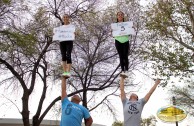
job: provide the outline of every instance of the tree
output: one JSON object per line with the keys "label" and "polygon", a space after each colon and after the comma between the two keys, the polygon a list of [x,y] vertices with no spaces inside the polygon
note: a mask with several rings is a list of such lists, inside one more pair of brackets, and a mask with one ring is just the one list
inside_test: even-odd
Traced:
{"label": "tree", "polygon": [[114,126],[123,126],[123,123],[119,121],[120,122],[115,122],[111,125]]}
{"label": "tree", "polygon": [[98,1],[96,0],[82,0],[79,2],[76,1],[78,0],[73,1],[63,0],[48,0],[48,8],[47,8],[49,12],[53,15],[59,20],[62,25],[63,23],[63,21],[61,17],[62,16],[65,14],[69,14],[71,17],[72,18],[79,18],[80,15],[81,17],[81,15],[89,12],[93,12],[94,8],[95,10],[95,5],[96,5]]}
{"label": "tree", "polygon": [[[110,27],[109,27],[112,22],[110,15],[111,11],[105,11],[107,12],[94,13],[90,13],[84,14],[78,18],[74,19],[79,21],[77,28],[78,35],[75,43],[73,55],[73,65],[74,75],[73,73],[74,78],[69,81],[72,91],[70,92],[75,92],[79,93],[83,101],[83,105],[91,111],[101,105],[105,106],[104,109],[106,108],[115,115],[113,108],[114,107],[109,100],[108,97],[112,95],[116,95],[116,90],[117,92],[119,86],[117,78],[120,72],[118,72],[119,68],[118,63],[118,58],[110,32]],[[136,46],[136,40],[132,40],[131,44],[130,57],[130,62],[129,66],[131,71],[137,67],[134,66],[141,62],[139,58],[137,58],[139,55],[138,48],[140,48]],[[126,87],[131,86],[131,83],[126,83]],[[98,96],[101,95],[101,98]],[[56,63],[59,64],[61,63]]]}
{"label": "tree", "polygon": [[[77,19],[79,22],[78,27],[81,29],[78,29],[78,34],[80,34],[75,42],[76,45],[74,49],[75,51],[73,54],[75,61],[74,60],[75,67],[73,68],[75,73],[75,78],[73,78],[71,86],[74,88],[74,92],[83,89],[82,93],[83,105],[90,108],[88,110],[93,110],[97,107],[102,104],[106,106],[109,110],[115,114],[113,109],[111,103],[108,98],[108,97],[112,95],[116,95],[115,91],[116,92],[119,86],[117,80],[119,72],[118,73],[119,68],[118,63],[118,56],[115,49],[113,41],[111,39],[112,37],[110,33],[110,25],[112,22],[112,12],[108,7],[107,11],[98,13],[90,13],[84,14]],[[130,42],[131,46],[130,49],[130,54],[129,58],[130,62],[129,66],[130,71],[133,71],[134,69],[138,69],[138,66],[141,62],[141,58],[138,57],[141,53],[141,49],[143,45],[143,42],[139,42],[135,35],[134,38]],[[141,29],[141,25],[137,25],[137,32]],[[126,87],[132,86],[134,84],[126,83]],[[102,98],[99,98],[97,94],[101,94]],[[96,96],[101,100],[96,101]],[[131,5],[132,4],[127,4],[126,8]],[[131,77],[131,82],[133,81]],[[136,22],[137,24],[140,22]]]}
{"label": "tree", "polygon": [[[48,26],[44,20],[44,15],[40,9],[35,16],[33,26],[31,23],[25,24],[23,28],[23,26],[15,26],[15,24],[1,32],[3,38],[1,42],[3,49],[1,49],[1,56],[0,60],[2,71],[6,72],[9,70],[12,76],[0,82],[8,85],[8,81],[12,81],[13,83],[8,86],[21,86],[23,91],[22,100],[22,109],[20,112],[23,118],[23,122],[25,126],[30,126],[29,117],[29,98],[33,91],[38,77],[39,76],[42,81],[43,86],[42,89],[43,91],[39,103],[37,111],[33,119],[33,125],[38,126],[43,119],[46,114],[51,107],[53,103],[41,114],[42,106],[45,98],[47,86],[47,78],[49,75],[48,66],[48,62],[46,62],[46,54],[52,42],[51,39],[43,37],[42,38],[38,35],[44,35],[43,29]],[[38,27],[34,27],[36,24],[42,23]],[[58,99],[56,99],[52,102],[54,102]],[[38,18],[35,17],[38,16]]]}
{"label": "tree", "polygon": [[[51,37],[49,36],[52,29],[51,25],[49,21],[48,14],[43,7],[40,7],[35,14],[33,14],[29,22],[24,19],[22,20],[16,20],[6,25],[10,27],[6,27],[0,32],[1,36],[0,45],[1,43],[0,56],[1,76],[7,77],[3,80],[1,80],[1,84],[7,85],[7,87],[11,87],[19,90],[18,86],[21,87],[23,92],[22,99],[22,108],[20,112],[23,120],[24,126],[30,126],[29,117],[30,112],[29,103],[29,98],[32,94],[35,89],[35,85],[42,84],[42,95],[41,93],[36,113],[33,117],[33,126],[38,126],[41,122],[45,116],[55,103],[60,100],[60,96],[56,97],[47,107],[47,108],[43,110],[43,103],[44,103],[49,84],[54,71],[54,67],[49,67],[49,61],[53,58],[49,56],[55,48],[55,43],[53,43]],[[25,14],[34,13],[32,12],[26,11]],[[21,23],[25,21],[27,23]],[[13,18],[10,14],[9,16]],[[70,94],[70,96],[74,94]]]}
{"label": "tree", "polygon": [[141,126],[156,126],[156,120],[155,116],[151,116],[147,118],[141,120]]}
{"label": "tree", "polygon": [[[147,20],[146,25],[149,32],[148,38],[150,43],[148,50],[144,51],[148,54],[145,58],[151,59],[154,63],[153,65],[155,70],[155,74],[159,74],[170,81],[171,77],[176,77],[180,79],[180,81],[187,80],[185,84],[179,87],[175,86],[172,90],[172,94],[176,96],[177,101],[177,105],[179,105],[187,109],[187,110],[193,110],[193,94],[191,93],[193,88],[193,82],[191,79],[193,76],[194,71],[193,66],[194,50],[193,46],[194,40],[194,13],[193,9],[194,5],[192,0],[170,0],[172,1],[164,0],[158,0],[147,10],[147,14],[146,16]],[[191,111],[190,114],[194,114]],[[173,80],[172,81],[174,84]]]}
{"label": "tree", "polygon": [[194,27],[193,0],[170,0],[172,1],[164,0],[158,0],[150,6],[146,12],[147,13],[145,17],[146,19],[147,33],[147,40],[150,46],[145,51],[147,54],[144,59],[151,59],[153,64],[153,69],[155,69],[155,75],[159,74],[165,78],[169,80],[172,76],[176,77],[180,77],[180,80],[186,77],[186,78],[192,76],[194,71],[192,65],[193,67],[193,55],[194,47],[193,49],[194,35]]}
{"label": "tree", "polygon": [[[62,7],[70,8],[70,14],[75,20],[74,24],[79,26],[77,39],[74,43],[73,62],[73,76],[69,81],[70,84],[68,89],[72,92],[67,95],[71,96],[77,93],[82,94],[83,105],[91,111],[98,107],[103,103],[110,110],[112,110],[112,106],[108,98],[111,95],[116,95],[115,93],[119,87],[117,78],[119,74],[118,56],[117,55],[113,44],[110,38],[110,30],[109,26],[112,21],[107,15],[106,13],[95,13],[94,4],[95,1],[83,1],[79,4],[71,3],[67,4],[67,1],[58,1],[54,0],[48,2],[50,9],[41,5],[36,12],[28,10],[24,13],[30,15],[31,20],[27,20],[27,17],[23,19],[8,23],[9,27],[2,30],[0,44],[2,45],[0,51],[0,66],[2,69],[1,76],[6,75],[5,77],[0,83],[5,85],[9,88],[14,86],[18,91],[21,86],[22,94],[22,108],[20,112],[23,120],[24,126],[30,126],[29,118],[31,108],[29,106],[30,102],[29,99],[38,84],[42,86],[42,90],[35,114],[33,116],[33,126],[38,126],[55,103],[60,100],[60,96],[58,96],[50,102],[46,108],[42,108],[45,102],[46,94],[53,78],[59,73],[56,68],[60,67],[60,59],[55,59],[54,55],[60,55],[57,43],[52,42],[51,36],[51,32],[56,20],[52,22],[53,16],[61,21],[61,15],[63,15]],[[140,56],[143,42],[137,42],[137,39],[131,39],[130,56],[130,71],[136,69],[141,62]],[[103,94],[104,98],[99,100],[97,94]],[[75,10],[72,11],[70,5],[74,6]],[[125,86],[131,86],[129,82]],[[52,15],[49,16],[50,12]]]}
{"label": "tree", "polygon": [[177,106],[180,106],[186,110],[189,114],[193,116],[194,114],[194,96],[193,92],[194,86],[192,81],[191,83],[182,87],[178,86],[174,86],[171,90],[171,92],[175,97],[176,101],[175,101]]}
{"label": "tree", "polygon": [[24,4],[23,6],[23,1],[21,0],[16,0],[18,1],[12,0],[1,0],[0,3],[0,28],[3,29],[4,27],[4,26],[8,25],[8,22],[12,22],[11,18],[15,16],[16,18],[17,16],[17,14],[25,10],[26,10],[26,8]]}

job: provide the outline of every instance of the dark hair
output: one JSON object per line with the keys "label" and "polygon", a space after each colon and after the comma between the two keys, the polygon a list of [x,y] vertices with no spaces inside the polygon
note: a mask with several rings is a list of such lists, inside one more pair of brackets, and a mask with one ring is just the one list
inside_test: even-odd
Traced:
{"label": "dark hair", "polygon": [[[122,13],[123,15],[124,16],[124,13],[122,11],[118,11],[120,12],[117,12],[117,17],[118,15],[118,13]],[[117,19],[117,24],[118,22],[118,17]],[[123,23],[124,21],[124,17],[123,18]]]}

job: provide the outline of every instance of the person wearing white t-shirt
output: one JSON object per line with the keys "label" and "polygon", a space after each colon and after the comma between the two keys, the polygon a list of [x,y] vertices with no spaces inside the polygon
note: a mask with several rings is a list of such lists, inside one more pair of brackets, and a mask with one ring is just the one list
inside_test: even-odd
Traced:
{"label": "person wearing white t-shirt", "polygon": [[140,126],[141,120],[141,114],[144,106],[148,101],[150,97],[157,87],[159,83],[160,85],[160,80],[158,79],[156,80],[154,85],[153,86],[149,91],[143,98],[139,99],[137,95],[138,94],[132,93],[128,99],[126,96],[126,94],[124,90],[124,81],[126,77],[121,75],[120,78],[120,85],[121,99],[123,106],[124,123],[124,126]]}

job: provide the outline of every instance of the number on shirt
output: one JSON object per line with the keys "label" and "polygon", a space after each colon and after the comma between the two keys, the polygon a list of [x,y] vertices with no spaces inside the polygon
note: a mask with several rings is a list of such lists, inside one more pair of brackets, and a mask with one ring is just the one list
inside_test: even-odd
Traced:
{"label": "number on shirt", "polygon": [[67,115],[71,114],[72,108],[72,104],[68,104],[66,109],[65,112],[66,116]]}

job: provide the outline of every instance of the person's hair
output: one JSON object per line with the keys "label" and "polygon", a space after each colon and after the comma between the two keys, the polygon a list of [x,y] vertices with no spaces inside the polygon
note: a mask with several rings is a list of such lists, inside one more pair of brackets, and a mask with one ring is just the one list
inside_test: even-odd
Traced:
{"label": "person's hair", "polygon": [[118,13],[122,13],[123,15],[123,23],[124,21],[124,13],[122,11],[118,11],[120,12],[117,12],[117,23],[118,21]]}
{"label": "person's hair", "polygon": [[[136,100],[138,101],[138,99],[139,99],[137,94],[134,94],[137,96]],[[131,96],[130,96],[129,100],[131,100]],[[135,93],[130,94],[132,95],[133,94]]]}
{"label": "person's hair", "polygon": [[70,17],[70,15],[65,13],[63,16],[63,17],[66,16]]}
{"label": "person's hair", "polygon": [[[71,102],[76,101],[78,100],[74,97],[77,96],[80,98],[81,97],[80,96],[76,94],[71,97]],[[81,100],[82,99],[80,99],[80,100]]]}

